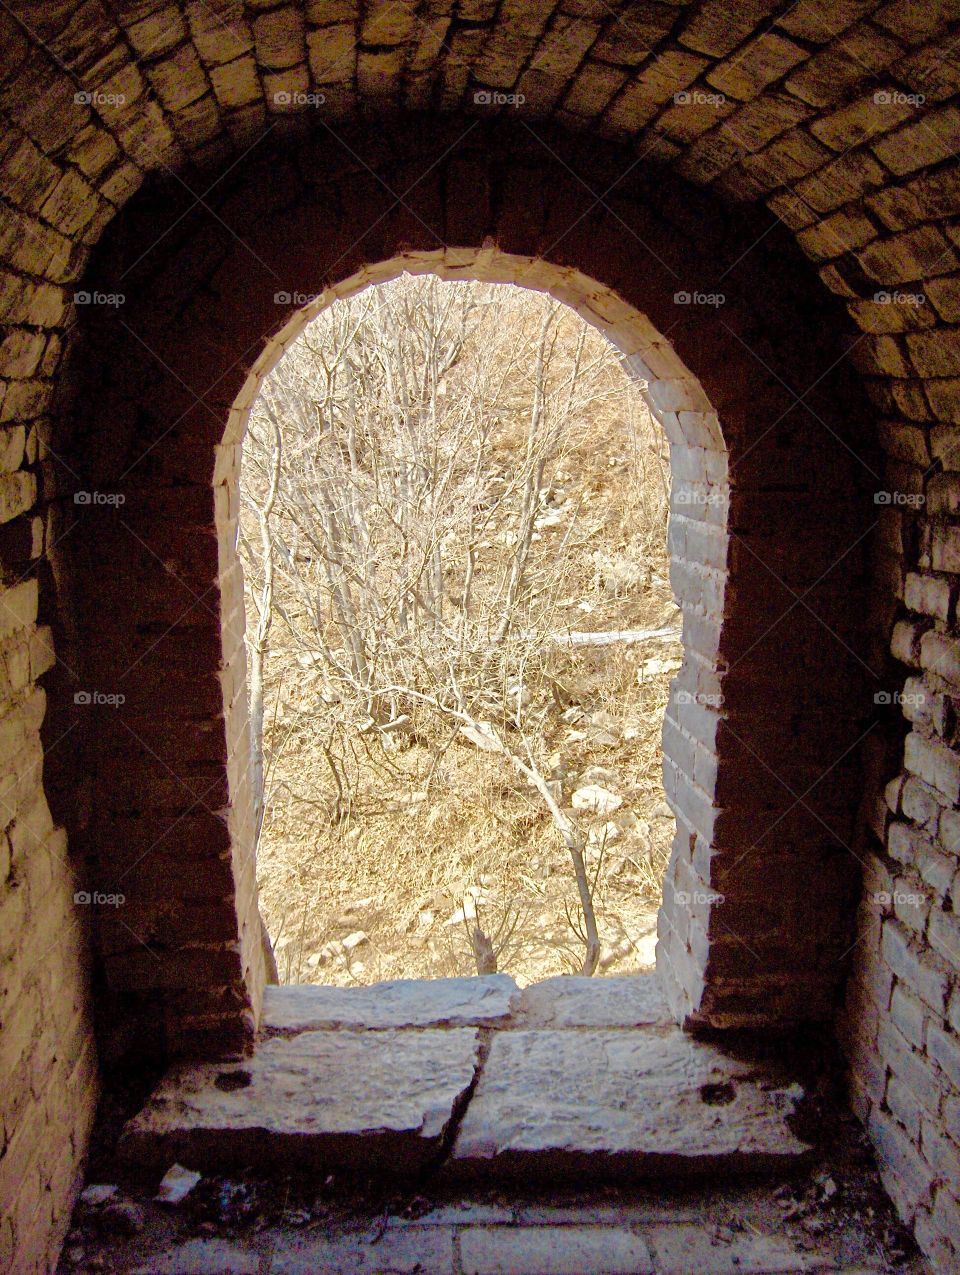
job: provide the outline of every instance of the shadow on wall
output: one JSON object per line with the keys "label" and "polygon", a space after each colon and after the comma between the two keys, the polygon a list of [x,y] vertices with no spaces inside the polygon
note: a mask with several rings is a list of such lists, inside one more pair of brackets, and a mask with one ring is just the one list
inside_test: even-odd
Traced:
{"label": "shadow on wall", "polygon": [[[60,688],[50,726],[79,720],[76,782],[96,797],[71,825],[97,889],[129,883],[124,918],[103,916],[97,927],[108,1035],[162,1018],[165,1049],[203,1053],[241,1048],[252,1030],[263,978],[254,874],[244,674],[242,581],[234,547],[240,441],[261,378],[320,306],[407,270],[539,287],[568,303],[614,342],[649,385],[649,399],[670,438],[674,494],[730,492],[723,520],[706,500],[674,505],[670,528],[671,580],[683,610],[684,665],[665,727],[666,788],[679,828],[661,916],[658,964],[680,1020],[718,1026],[782,1025],[831,1013],[848,943],[858,864],[851,852],[859,738],[874,706],[861,681],[878,675],[851,652],[868,649],[862,572],[873,507],[862,494],[870,476],[849,450],[868,418],[843,368],[842,326],[797,255],[763,216],[732,221],[708,197],[652,172],[633,171],[602,210],[543,148],[499,125],[476,125],[458,152],[456,126],[431,123],[426,133],[408,126],[387,159],[383,127],[374,146],[378,176],[402,189],[407,172],[432,172],[408,200],[416,216],[383,214],[381,185],[368,171],[357,172],[331,142],[297,141],[223,177],[212,206],[234,232],[189,208],[159,245],[151,227],[175,221],[179,194],[153,184],[129,205],[100,249],[89,287],[127,294],[122,317],[91,310],[78,333],[70,434],[57,440],[84,490],[123,493],[123,507],[65,503],[76,631],[74,667],[85,685],[127,695],[123,710],[78,714],[68,684]],[[620,159],[617,152],[557,138],[558,154],[600,183]],[[509,195],[520,179],[541,192],[539,203]],[[683,297],[724,295],[722,312]],[[376,232],[355,243],[356,225],[376,225]],[[360,132],[352,141],[364,153],[374,142]]]}

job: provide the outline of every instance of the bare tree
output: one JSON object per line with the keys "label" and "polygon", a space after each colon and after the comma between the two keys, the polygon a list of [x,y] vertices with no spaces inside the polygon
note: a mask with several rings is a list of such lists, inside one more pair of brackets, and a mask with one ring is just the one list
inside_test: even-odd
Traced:
{"label": "bare tree", "polygon": [[[561,543],[546,543],[539,530],[562,499],[554,474],[601,404],[622,388],[611,378],[609,358],[580,335],[572,348],[557,345],[561,306],[543,297],[537,325],[521,321],[507,288],[445,285],[430,277],[369,291],[324,312],[267,379],[252,416],[244,460],[241,546],[255,621],[251,635],[251,721],[255,753],[261,748],[264,722],[263,663],[275,618],[283,624],[299,654],[301,723],[322,745],[337,794],[331,818],[343,818],[351,757],[358,750],[388,769],[399,740],[427,740],[437,756],[459,744],[494,753],[527,784],[547,812],[570,856],[576,885],[584,973],[593,974],[601,950],[591,882],[584,859],[586,835],[550,785],[542,741],[544,718],[563,707],[556,613],[577,531],[574,510]],[[476,921],[471,941],[479,968],[495,963],[492,942]],[[258,752],[255,774],[262,798],[264,763]]]}

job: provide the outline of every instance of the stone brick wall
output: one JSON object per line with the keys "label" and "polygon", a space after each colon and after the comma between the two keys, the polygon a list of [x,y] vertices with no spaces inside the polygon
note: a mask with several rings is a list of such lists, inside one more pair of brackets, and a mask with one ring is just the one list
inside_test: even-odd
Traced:
{"label": "stone brick wall", "polygon": [[[241,174],[226,175],[204,213],[180,217],[177,188],[147,190],[107,235],[88,281],[93,293],[127,292],[122,314],[92,312],[76,333],[84,375],[60,450],[70,473],[103,504],[84,508],[72,563],[85,678],[104,695],[125,698],[100,716],[83,764],[100,797],[83,841],[103,893],[126,892],[127,906],[100,925],[99,942],[109,988],[153,1016],[159,999],[169,1049],[237,1048],[257,1008],[256,952],[244,937],[256,923],[249,824],[240,573],[235,555],[237,471],[244,416],[263,371],[318,306],[405,267],[548,288],[606,331],[625,353],[672,438],[675,480],[671,543],[687,656],[664,730],[668,793],[680,821],[661,921],[659,959],[679,1019],[714,1026],[776,1026],[830,1016],[847,947],[858,864],[847,851],[856,807],[855,745],[870,707],[850,645],[862,641],[864,549],[873,509],[850,453],[865,446],[856,418],[863,406],[834,360],[837,315],[821,304],[819,330],[802,338],[763,285],[772,262],[800,305],[805,295],[799,256],[769,220],[731,230],[717,208],[679,183],[625,181],[608,211],[595,212],[568,167],[599,182],[618,166],[616,152],[536,146],[495,125],[474,129],[470,147],[456,146],[463,124],[407,123],[395,133],[353,134],[338,153],[312,139],[265,154]],[[399,209],[383,211],[382,188],[407,189],[424,170],[431,176]],[[374,177],[351,158],[376,144],[390,155]],[[799,403],[783,383],[789,373],[806,384],[821,376],[814,397]],[[729,268],[760,233],[769,238],[734,279]],[[810,700],[811,681],[832,694],[829,713]],[[810,901],[810,878],[824,882],[825,897]],[[713,304],[687,299],[722,296],[722,325]],[[356,242],[356,221],[377,230]],[[158,245],[154,227],[176,224]]]}
{"label": "stone brick wall", "polygon": [[867,806],[862,897],[855,938],[857,957],[848,987],[840,1034],[851,1062],[851,1097],[877,1146],[883,1179],[901,1215],[913,1226],[920,1245],[944,1271],[955,1267],[960,1249],[960,980],[960,919],[955,910],[960,894],[960,754],[956,712],[960,695],[960,643],[956,629],[957,561],[949,556],[958,532],[960,481],[952,452],[960,430],[931,422],[891,428],[916,440],[912,456],[889,463],[889,487],[909,500],[894,513],[886,547],[900,605],[890,648],[903,671],[894,698],[907,721],[897,774]]}
{"label": "stone brick wall", "polygon": [[[338,156],[343,180],[317,193],[316,232],[288,260],[313,263],[316,291],[372,262],[503,232],[502,251],[572,265],[644,310],[703,388],[727,443],[727,540],[710,504],[690,500],[674,512],[675,575],[685,607],[688,696],[666,727],[691,827],[670,871],[687,910],[665,911],[661,947],[683,1012],[746,1021],[779,968],[772,932],[725,941],[721,908],[692,898],[722,891],[719,849],[756,850],[739,821],[698,802],[728,750],[725,811],[768,809],[768,884],[751,879],[750,926],[785,922],[794,962],[813,923],[834,953],[836,936],[808,890],[817,859],[792,854],[820,828],[824,915],[843,916],[850,856],[826,853],[842,839],[866,865],[859,931],[845,936],[854,969],[843,1026],[855,1099],[881,1150],[889,1186],[927,1251],[948,1267],[957,1260],[957,991],[954,701],[957,575],[954,435],[960,425],[958,8],[954,0],[832,0],[626,4],[626,0],[467,0],[458,6],[303,2],[20,0],[0,13],[0,272],[3,560],[11,718],[7,772],[18,804],[8,816],[52,847],[58,837],[28,800],[41,703],[31,689],[42,676],[57,710],[42,723],[53,828],[68,826],[73,860],[113,839],[126,872],[156,815],[176,824],[155,864],[147,946],[126,952],[116,916],[102,915],[102,1038],[108,1051],[128,1049],[150,1008],[169,1046],[244,1042],[256,993],[250,876],[228,853],[243,837],[243,774],[224,766],[242,732],[237,592],[228,533],[212,539],[210,500],[228,529],[231,463],[222,428],[251,367],[285,321],[239,284],[282,288],[232,236],[260,219],[293,236],[307,170],[285,167],[242,197],[240,176],[286,134],[315,133],[324,164]],[[133,335],[119,341],[96,430],[71,415],[80,372],[62,364],[59,339],[78,314],[107,319],[100,306],[70,306],[94,244],[129,200],[129,214],[113,243],[181,242],[178,274],[150,278],[158,312],[175,300],[194,351],[173,361],[183,385],[161,387],[171,445],[162,449],[156,415],[139,423],[158,443],[136,473],[149,493],[127,524],[171,565],[183,610],[195,606],[199,621],[179,644],[146,627],[129,648],[145,672],[128,704],[136,743],[102,702],[71,719],[68,692],[115,672],[121,634],[108,614],[102,646],[88,640],[96,618],[81,580],[98,566],[159,622],[174,601],[110,506],[52,505],[51,388],[62,386],[56,436],[68,451],[75,427],[86,430],[83,474],[119,479],[125,416],[159,384],[139,376]],[[7,1206],[25,1154],[36,1170],[0,1228],[0,1251],[30,1270],[46,1263],[41,1217],[63,1218],[93,1097],[70,1102],[77,1135],[68,1157],[59,1104],[66,1068],[88,1075],[84,956],[66,938],[39,970],[29,954],[46,935],[90,928],[66,904],[76,886],[70,857],[24,856],[22,836],[0,889],[4,942],[27,953],[2,965],[0,1203]],[[346,158],[337,139],[356,116],[379,121],[410,111],[450,114],[466,143],[493,114],[533,149],[571,157],[561,135],[587,134],[591,154],[567,174],[584,199],[582,221],[564,227],[536,186],[536,165],[509,170],[460,209],[456,240],[434,216],[459,151],[439,170],[411,171],[352,205],[365,164],[380,172],[391,140],[385,132]],[[744,231],[741,259],[724,279],[698,264],[704,207],[679,189],[655,227],[622,197],[628,180],[658,168],[710,189]],[[736,624],[716,633],[689,610],[717,614],[721,581],[725,608],[777,618],[782,678],[750,683]],[[682,322],[650,301],[665,281],[629,293],[641,269],[659,272],[648,242],[691,290],[737,293],[740,307]],[[822,575],[865,523],[836,458],[848,446],[852,473],[891,495],[878,514],[869,596],[861,595],[859,550]],[[677,438],[674,470],[713,495],[725,479],[717,452]],[[54,1067],[45,1068],[45,978],[73,987]],[[779,393],[784,414],[767,442],[733,457],[750,393],[765,416]],[[745,208],[763,202],[793,233],[811,265],[781,274],[779,251],[754,264],[781,234]],[[55,623],[58,665],[23,654],[38,579],[40,618]],[[179,188],[193,247],[169,228],[170,198],[137,189],[158,170]],[[831,364],[860,372],[872,409],[827,392]],[[187,855],[193,882],[179,932],[163,884]],[[610,207],[640,237],[611,261],[609,235],[590,236]],[[828,291],[842,300],[861,335],[846,346],[823,316]],[[854,776],[831,746],[862,721],[864,777]],[[825,623],[845,640],[863,692],[824,653]],[[194,660],[226,629],[228,664],[195,679]],[[190,706],[212,726],[186,755],[177,725]],[[788,439],[792,414],[816,412],[818,450]],[[785,585],[737,576],[752,549],[778,570]],[[186,790],[202,802],[229,795],[230,824],[181,803]],[[728,963],[764,970],[738,1006]],[[189,950],[173,979],[154,950],[172,937]],[[150,749],[173,773],[142,803]],[[108,801],[76,762],[87,755],[112,776]],[[814,761],[808,783],[782,797],[781,756],[795,779]],[[598,136],[627,148],[605,167],[592,153]],[[679,427],[692,428],[685,398],[660,402]],[[6,1058],[7,1023],[21,1022],[26,1049]],[[215,456],[216,495],[190,490]],[[210,328],[208,286],[233,307]],[[685,378],[653,367],[655,339],[637,361],[668,383]],[[862,793],[862,818],[851,842],[848,809]],[[209,901],[234,901],[232,929]],[[881,632],[893,655],[873,646],[863,627]],[[883,446],[886,468],[872,459],[864,438]],[[30,923],[7,926],[30,898]],[[707,670],[726,666],[722,692]],[[724,694],[722,714],[701,697]],[[787,991],[775,1014],[793,1013]]]}
{"label": "stone brick wall", "polygon": [[[4,336],[0,345],[0,616],[0,833],[0,1270],[20,1273],[50,1269],[56,1260],[68,1220],[63,1207],[76,1190],[98,1096],[97,1066],[89,1004],[87,912],[74,898],[86,881],[50,804],[44,782],[58,753],[71,749],[72,741],[56,732],[47,714],[48,691],[55,696],[64,668],[58,662],[51,625],[49,553],[60,535],[57,509],[49,500],[52,485],[50,397],[62,360],[65,306],[58,298],[70,244],[44,256],[32,256],[7,205],[0,211],[8,268],[1,281]],[[2,164],[9,175],[10,149]],[[46,228],[50,243],[61,238]]]}

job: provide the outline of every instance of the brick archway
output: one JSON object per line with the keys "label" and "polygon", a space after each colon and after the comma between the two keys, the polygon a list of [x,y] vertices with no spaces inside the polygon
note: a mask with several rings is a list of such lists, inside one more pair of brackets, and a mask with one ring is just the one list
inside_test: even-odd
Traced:
{"label": "brick archway", "polygon": [[69,717],[77,684],[126,702],[100,711],[79,755],[96,799],[84,826],[72,829],[86,850],[96,888],[127,895],[123,916],[101,918],[98,939],[110,1004],[125,1027],[163,1015],[166,1051],[221,1053],[242,1048],[253,1028],[262,985],[247,781],[242,582],[235,552],[236,484],[244,419],[262,376],[320,305],[406,268],[548,289],[609,335],[640,375],[672,442],[672,581],[683,610],[685,658],[665,724],[666,789],[679,821],[659,929],[658,964],[677,1017],[691,1026],[785,1026],[830,1014],[843,969],[859,876],[852,848],[858,739],[873,705],[861,650],[865,610],[858,599],[871,506],[861,403],[843,373],[842,325],[769,218],[746,219],[735,232],[711,200],[657,174],[632,174],[599,206],[572,169],[598,185],[623,157],[558,139],[549,151],[502,127],[451,122],[441,130],[355,133],[343,147],[316,138],[293,142],[222,178],[205,207],[178,213],[176,189],[160,186],[141,193],[117,221],[88,278],[89,291],[125,295],[122,307],[90,307],[74,346],[80,393],[60,413],[72,426],[59,442],[76,488],[100,495],[70,506],[71,582],[79,622],[67,657],[81,682],[62,686],[61,709]]}
{"label": "brick archway", "polygon": [[[55,1261],[93,1118],[98,1072],[90,1002],[125,1043],[197,1047],[245,1039],[241,961],[218,923],[154,924],[163,946],[112,936],[92,983],[86,957],[92,910],[74,906],[78,866],[129,872],[152,838],[142,756],[70,704],[75,681],[116,675],[125,641],[156,684],[152,702],[189,680],[153,670],[143,652],[192,602],[185,582],[176,600],[132,560],[130,532],[112,539],[106,509],[73,507],[68,484],[118,481],[138,428],[157,443],[163,415],[178,443],[131,471],[166,538],[155,541],[220,618],[207,470],[242,376],[284,320],[246,295],[227,314],[207,286],[223,265],[228,298],[263,268],[236,240],[244,236],[279,271],[283,234],[312,199],[314,241],[295,240],[306,292],[330,283],[323,270],[343,251],[343,277],[404,250],[497,240],[500,249],[573,266],[644,311],[703,384],[722,422],[735,475],[726,601],[738,615],[776,607],[768,591],[730,590],[749,542],[788,582],[858,654],[854,659],[787,593],[782,686],[764,681],[740,705],[757,726],[756,700],[800,725],[840,705],[844,721],[810,726],[825,784],[795,792],[819,813],[863,803],[856,849],[866,861],[842,1030],[853,1104],[881,1155],[884,1180],[924,1251],[949,1266],[960,1249],[954,1117],[960,1092],[960,944],[956,906],[960,773],[954,706],[960,694],[960,266],[956,3],[740,4],[719,0],[640,6],[542,3],[454,6],[192,3],[158,5],[10,4],[2,13],[0,180],[3,434],[0,510],[7,800],[0,891],[0,1069],[7,1148],[0,1165],[0,1258],[37,1270]],[[825,523],[840,552],[860,527],[843,468],[845,446],[866,458],[889,493],[860,590],[860,545],[809,594]],[[787,850],[824,832],[815,819],[795,834],[791,817],[775,824],[767,884],[754,875],[755,922],[770,901],[799,929],[819,899],[810,891],[793,913],[779,901],[817,866]],[[821,644],[859,675],[887,660],[891,707],[870,735],[867,771],[846,781],[829,739],[856,736],[857,692]],[[177,855],[190,851],[197,866],[180,900],[233,899],[237,888],[219,820],[178,823]],[[683,277],[703,270],[731,297],[716,323],[671,324],[669,284],[635,234]],[[122,287],[140,307],[106,353],[90,308],[71,304],[75,288],[116,278],[160,238]],[[154,375],[132,331],[166,356],[175,343],[171,306],[203,339],[169,364],[214,412],[184,434],[180,415],[195,402],[183,384]],[[213,724],[192,753],[163,737],[155,749],[180,779],[211,785],[224,766]],[[787,409],[812,451],[734,446]],[[766,734],[763,761],[802,772],[790,730]],[[191,721],[217,718],[208,670],[197,681]],[[165,898],[161,854],[137,883],[143,899]],[[757,761],[753,785],[764,800],[782,785]],[[870,407],[845,389],[836,360],[853,367]],[[133,639],[120,634],[119,607],[140,609]],[[721,869],[709,843],[696,861],[701,878]],[[78,320],[90,340],[88,369],[71,334]],[[570,200],[542,174],[551,153]],[[262,163],[283,137],[292,145],[271,171]],[[781,220],[809,264],[804,267],[764,207]],[[806,704],[796,689],[803,668],[817,681]],[[50,448],[71,466],[59,488]],[[845,351],[843,309],[859,335]],[[738,337],[759,356],[739,363]],[[715,833],[739,839],[725,814]],[[875,431],[884,468],[868,458]],[[698,935],[698,960],[718,946]]]}

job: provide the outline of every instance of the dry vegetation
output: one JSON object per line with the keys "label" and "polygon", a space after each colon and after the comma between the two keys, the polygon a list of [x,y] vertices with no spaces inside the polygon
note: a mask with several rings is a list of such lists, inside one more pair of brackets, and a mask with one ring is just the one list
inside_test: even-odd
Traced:
{"label": "dry vegetation", "polygon": [[[598,972],[621,972],[651,964],[656,905],[674,826],[662,792],[660,730],[671,674],[680,665],[679,619],[668,584],[665,540],[669,481],[666,443],[610,345],[570,311],[528,290],[403,278],[326,310],[271,375],[255,409],[244,460],[241,549],[246,575],[255,721],[262,714],[264,804],[259,853],[261,903],[283,981],[341,983],[505,970],[523,983],[583,967],[587,925],[574,872],[579,845],[599,932]],[[666,637],[581,646],[569,634],[666,629]],[[584,810],[573,794],[594,784],[620,802],[610,812]]]}

